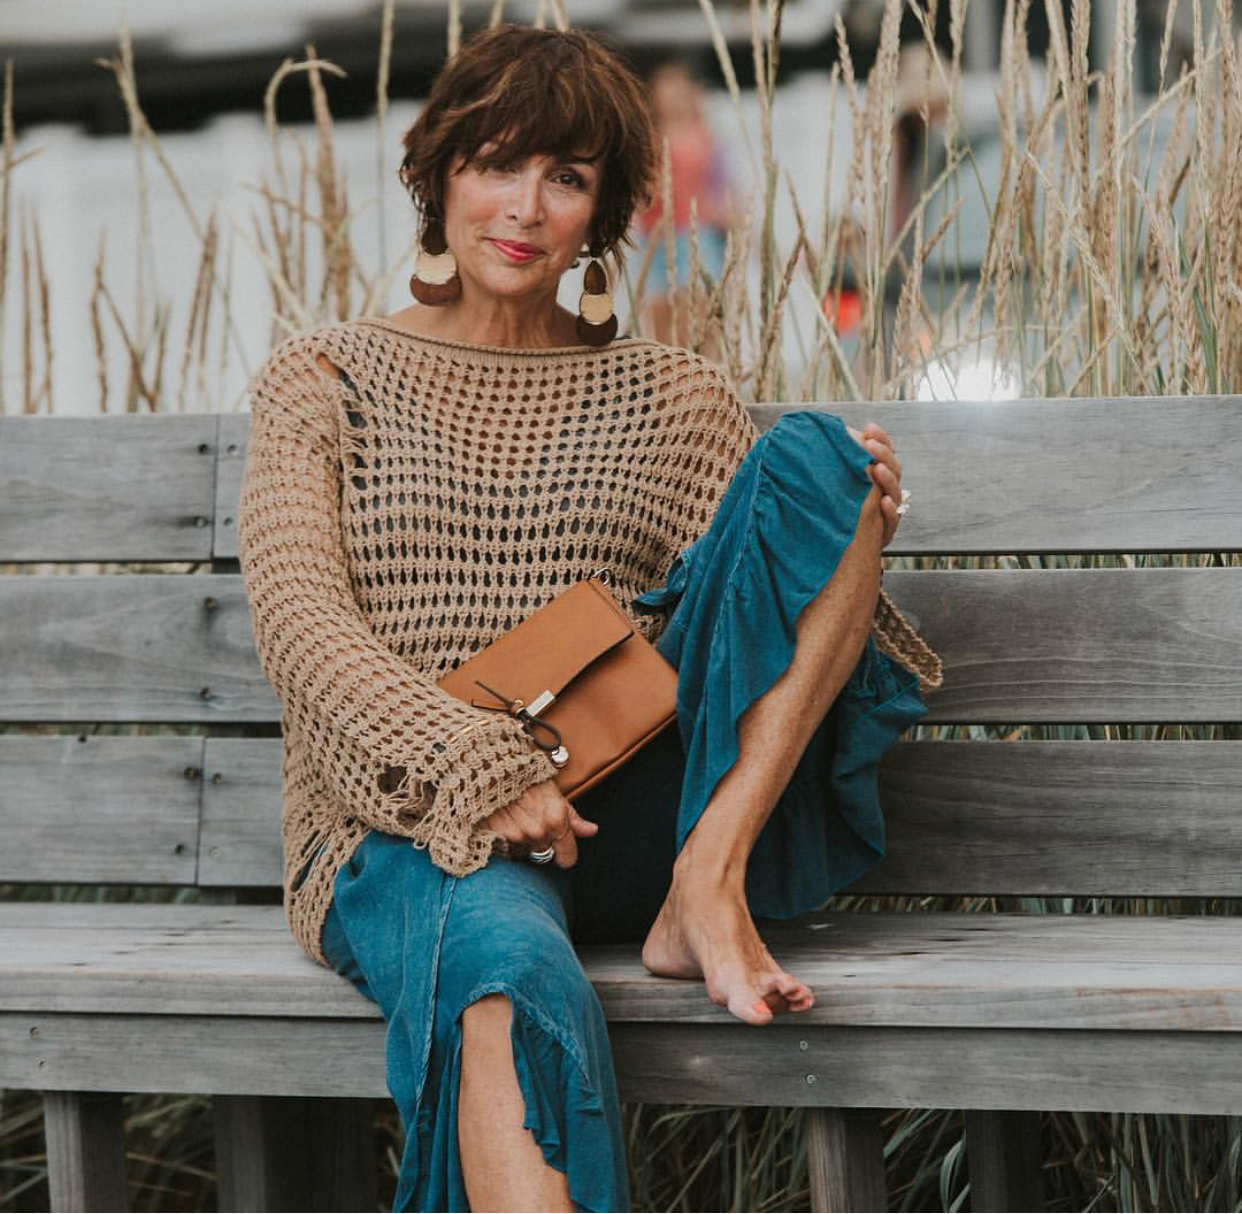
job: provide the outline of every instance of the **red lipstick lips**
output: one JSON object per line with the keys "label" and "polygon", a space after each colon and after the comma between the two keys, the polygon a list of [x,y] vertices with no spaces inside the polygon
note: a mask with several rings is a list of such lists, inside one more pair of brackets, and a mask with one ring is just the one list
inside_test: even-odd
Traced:
{"label": "red lipstick lips", "polygon": [[495,238],[489,238],[492,244],[508,257],[516,261],[527,261],[538,255],[542,251],[538,247],[516,242],[500,240]]}

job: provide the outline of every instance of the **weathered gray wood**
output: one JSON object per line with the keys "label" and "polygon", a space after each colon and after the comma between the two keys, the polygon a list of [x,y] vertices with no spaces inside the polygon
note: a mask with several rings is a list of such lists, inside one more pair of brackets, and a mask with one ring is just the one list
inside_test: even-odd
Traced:
{"label": "weathered gray wood", "polygon": [[384,1025],[382,1018],[357,1019],[284,1017],[69,1014],[0,1011],[0,1088],[55,1091],[193,1092],[206,1095],[321,1096],[326,1092],[349,1099],[386,1096]]}
{"label": "weathered gray wood", "polygon": [[193,884],[197,861],[203,738],[188,737],[100,737],[85,734],[62,737],[0,736],[0,882],[103,882]]}
{"label": "weathered gray wood", "polygon": [[881,800],[885,811],[886,858],[853,889],[881,893],[989,893],[993,894],[1234,897],[1242,890],[1242,834],[1238,820],[1238,790],[1242,785],[1242,746],[1228,742],[1138,742],[906,743],[893,748],[881,766]]}
{"label": "weathered gray wood", "polygon": [[212,414],[77,418],[59,417],[4,417],[0,425],[0,562],[35,561],[128,561],[205,560],[211,555],[217,420]]}
{"label": "weathered gray wood", "polygon": [[[1046,401],[825,404],[859,429],[873,419],[889,430],[903,463],[903,484],[912,494],[910,514],[903,520],[892,553],[1136,552],[1237,550],[1242,547],[1242,487],[1236,476],[1237,451],[1242,444],[1242,398],[1235,396]],[[979,474],[995,476],[994,491],[980,491]],[[772,417],[771,406],[754,408],[756,416]]]}
{"label": "weathered gray wood", "polygon": [[0,667],[5,673],[5,693],[0,702],[0,721],[43,721],[268,722],[279,719],[279,701],[259,670],[243,587],[239,576],[123,576],[37,577],[0,577],[0,616],[6,623],[0,634]]}
{"label": "weathered gray wood", "polygon": [[[1237,1072],[1239,1039],[1236,1033],[1126,1032],[1064,1030],[880,1028],[778,1023],[759,1032],[741,1024],[613,1024],[610,1029],[622,1099],[655,1103],[697,1103],[795,1107],[1047,1109],[1242,1115],[1242,1091]],[[385,1096],[384,1026],[381,1020],[40,1014],[0,1011],[0,1087],[79,1090],[190,1091],[205,1094]]]}
{"label": "weathered gray wood", "polygon": [[882,1136],[877,1113],[872,1110],[829,1108],[807,1109],[806,1119],[811,1211],[886,1211],[888,1207],[885,1186]]}
{"label": "weathered gray wood", "polygon": [[217,1095],[213,1100],[214,1140],[217,1181],[217,1209],[223,1213],[230,1211],[263,1211],[273,1208],[271,1190],[274,1183],[264,1142],[262,1108],[266,1097]]}
{"label": "weathered gray wood", "polygon": [[929,722],[1209,722],[1242,720],[1242,571],[1231,568],[1176,569],[904,572],[886,575],[885,583],[898,604],[918,619],[927,639],[946,661],[945,687],[929,696]]}
{"label": "weathered gray wood", "polygon": [[[1213,721],[1242,719],[1242,576],[1234,569],[1141,570],[955,571],[893,573],[887,580],[897,602],[913,614],[946,662],[946,686],[929,698],[931,721]],[[1,720],[273,721],[279,719],[279,703],[258,668],[240,577],[0,578],[0,611],[9,623],[0,635],[0,665],[7,673]]]}
{"label": "weathered gray wood", "polygon": [[279,813],[281,794],[281,739],[208,739],[206,746],[202,808],[200,860],[197,883],[205,887],[244,887],[281,884],[283,864],[279,828]]}
{"label": "weathered gray wood", "polygon": [[128,1200],[121,1096],[113,1093],[62,1091],[46,1091],[43,1099],[51,1211],[124,1211],[128,1209]]}
{"label": "weathered gray wood", "polygon": [[[1052,1029],[1099,1028],[1133,1031],[1242,1032],[1242,919],[1231,917],[993,915],[836,913],[812,918],[806,926],[764,931],[778,959],[819,992],[815,1008],[798,1016],[801,1024],[969,1028],[1022,1027]],[[0,956],[0,1008],[16,1011],[376,1018],[379,1011],[344,979],[307,959],[289,936],[280,906],[36,904],[0,904],[0,930],[7,944]],[[706,999],[699,984],[655,978],[642,967],[636,947],[583,948],[583,961],[610,1020],[727,1025],[729,1014]]]}
{"label": "weathered gray wood", "polygon": [[[913,505],[892,550],[893,554],[1228,550],[1242,548],[1242,490],[1235,479],[1233,452],[1242,438],[1242,411],[1237,397],[1168,397],[1159,399],[978,402],[757,405],[750,412],[764,429],[786,410],[821,407],[860,429],[871,419],[886,427],[897,443]],[[244,449],[248,417],[222,417],[216,556],[236,556],[236,531],[221,520],[234,516],[241,469],[223,457],[230,443]],[[979,468],[1004,469],[1004,492],[979,494]],[[1214,503],[1210,512],[1199,508],[1205,500]]]}
{"label": "weathered gray wood", "polygon": [[235,559],[238,555],[237,511],[250,421],[248,413],[220,416],[218,436],[219,452],[215,493],[215,519],[213,555],[216,559]]}
{"label": "weathered gray wood", "polygon": [[[1216,742],[899,743],[881,765],[881,800],[885,810],[887,855],[879,867],[852,887],[853,892],[1228,897],[1242,889],[1242,835],[1237,828],[1237,788],[1242,786],[1242,746]],[[207,739],[199,883],[203,886],[262,886],[280,884],[280,739]]]}
{"label": "weathered gray wood", "polygon": [[872,1029],[774,1025],[758,1033],[723,1024],[710,1032],[691,1025],[613,1024],[610,1029],[622,1098],[653,1103],[685,1102],[800,1107],[830,1103],[836,1107],[1055,1109],[1074,1111],[1221,1113],[1242,1111],[1242,1090],[1237,1077],[1237,1039],[1230,1034],[1128,1033],[1093,1031]]}
{"label": "weathered gray wood", "polygon": [[373,1134],[373,1106],[371,1100],[292,1097],[218,1096],[214,1098],[216,1156],[219,1179],[218,1208],[222,1211],[303,1211],[375,1210],[377,1202]]}
{"label": "weathered gray wood", "polygon": [[1034,1111],[966,1110],[966,1141],[970,1180],[972,1209],[981,1212],[1025,1212],[1042,1210],[1044,1203],[1042,1176],[1041,1121],[1039,1113]]}
{"label": "weathered gray wood", "polygon": [[143,1012],[259,1015],[377,1017],[379,1013],[347,980],[310,960],[293,941],[279,906],[140,905],[83,903],[47,904],[0,903],[0,934],[6,945],[0,953],[0,1007],[73,1012]]}

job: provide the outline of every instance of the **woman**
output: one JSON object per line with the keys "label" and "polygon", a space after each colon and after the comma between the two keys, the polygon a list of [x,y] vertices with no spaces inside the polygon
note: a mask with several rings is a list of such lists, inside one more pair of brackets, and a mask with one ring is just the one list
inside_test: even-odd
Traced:
{"label": "woman", "polygon": [[[571,941],[633,940],[654,973],[697,979],[736,1016],[756,1026],[812,1006],[813,992],[770,958],[750,917],[808,911],[874,862],[880,849],[873,762],[921,709],[916,678],[878,650],[905,647],[932,677],[935,661],[893,612],[877,609],[881,547],[897,525],[900,466],[878,428],[857,443],[834,418],[799,412],[761,438],[721,372],[693,353],[615,334],[599,259],[617,250],[655,175],[650,115],[634,77],[611,53],[583,34],[500,26],[476,37],[445,68],[407,139],[402,175],[425,219],[413,291],[423,302],[389,317],[338,324],[282,344],[256,378],[239,527],[242,562],[261,664],[283,699],[286,911],[299,942],[378,1002],[387,1020],[387,1076],[407,1133],[396,1198],[397,1209],[624,1209],[629,1199],[606,1023]],[[551,762],[506,714],[484,714],[440,691],[435,681],[567,587],[606,565],[617,597],[679,671],[678,723],[572,807],[557,792]],[[591,259],[580,318],[557,306],[557,283],[585,247]]]}

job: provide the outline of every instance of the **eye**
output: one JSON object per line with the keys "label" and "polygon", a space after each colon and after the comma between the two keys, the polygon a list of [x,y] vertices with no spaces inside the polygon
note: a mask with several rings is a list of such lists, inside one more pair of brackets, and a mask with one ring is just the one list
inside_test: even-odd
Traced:
{"label": "eye", "polygon": [[568,183],[575,188],[586,188],[588,183],[584,177],[578,171],[571,169],[561,169],[556,174],[557,178]]}

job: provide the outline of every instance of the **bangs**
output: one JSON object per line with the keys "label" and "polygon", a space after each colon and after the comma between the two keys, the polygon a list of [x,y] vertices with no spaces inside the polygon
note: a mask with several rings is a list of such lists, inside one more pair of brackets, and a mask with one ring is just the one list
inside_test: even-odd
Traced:
{"label": "bangs", "polygon": [[[529,61],[512,64],[482,97],[463,109],[451,142],[466,161],[482,168],[511,168],[533,155],[549,155],[559,160],[603,160],[618,149],[622,136],[614,109],[606,96],[599,95],[599,81],[579,55],[569,52],[551,73],[545,64]],[[480,150],[494,141],[497,146],[483,155]]]}

